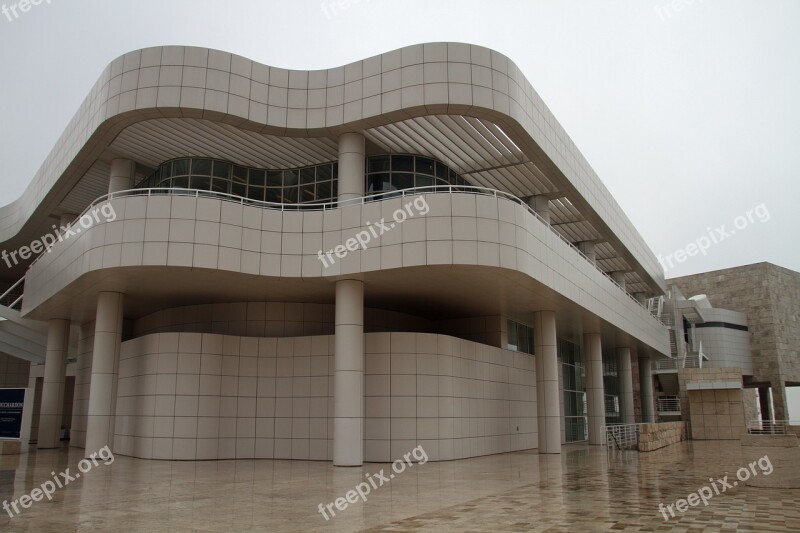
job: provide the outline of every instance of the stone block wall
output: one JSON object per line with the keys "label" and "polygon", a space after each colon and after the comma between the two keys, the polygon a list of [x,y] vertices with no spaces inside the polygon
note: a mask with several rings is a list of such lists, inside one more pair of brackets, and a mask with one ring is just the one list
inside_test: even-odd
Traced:
{"label": "stone block wall", "polygon": [[688,394],[690,405],[690,416],[692,435],[692,440],[739,440],[746,432],[746,422],[744,416],[743,389],[723,389],[721,390],[690,390]]}
{"label": "stone block wall", "polygon": [[682,422],[665,422],[659,423],[642,424],[640,427],[639,440],[639,451],[644,452],[653,451],[682,441],[687,439],[686,423]]}

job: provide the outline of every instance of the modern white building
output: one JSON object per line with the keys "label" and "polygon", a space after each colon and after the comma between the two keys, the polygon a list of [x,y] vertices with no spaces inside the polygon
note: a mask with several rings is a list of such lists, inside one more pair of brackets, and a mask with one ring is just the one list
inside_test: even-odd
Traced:
{"label": "modern white building", "polygon": [[665,292],[664,274],[653,253],[517,66],[498,52],[469,44],[435,43],[407,47],[340,67],[317,71],[285,70],[212,49],[172,46],[136,50],[113,61],[104,71],[21,198],[0,210],[1,276],[9,290],[3,297],[0,351],[44,365],[31,370],[31,383],[41,388],[37,436],[39,448],[58,447],[62,427],[70,430],[70,445],[94,451],[108,444],[115,454],[158,459],[282,458],[324,460],[343,466],[392,460],[421,444],[433,461],[536,448],[542,453],[559,453],[564,442],[586,439],[598,445],[605,420],[604,361],[614,361],[620,387],[614,404],[620,421],[634,423],[634,389],[645,421],[654,419],[650,360],[670,355],[669,330],[647,310],[645,301]]}

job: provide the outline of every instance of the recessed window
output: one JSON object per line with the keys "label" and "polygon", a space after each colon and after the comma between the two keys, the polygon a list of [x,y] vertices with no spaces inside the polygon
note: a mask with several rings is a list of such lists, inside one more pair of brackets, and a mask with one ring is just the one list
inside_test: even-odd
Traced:
{"label": "recessed window", "polygon": [[332,165],[321,165],[316,168],[316,181],[318,182],[331,180],[333,175],[332,170]]}
{"label": "recessed window", "polygon": [[249,183],[251,186],[264,187],[265,185],[265,180],[266,172],[263,170],[250,169],[249,176]]}
{"label": "recessed window", "polygon": [[392,173],[391,182],[393,191],[394,190],[410,189],[414,187],[414,175],[409,173]]}
{"label": "recessed window", "polygon": [[247,197],[252,200],[263,201],[264,199],[264,187],[257,187],[250,184],[247,191]]}
{"label": "recessed window", "polygon": [[211,172],[212,166],[212,161],[208,159],[193,159],[192,162],[192,168],[191,173],[194,175],[204,175],[209,176],[213,173]]}
{"label": "recessed window", "polygon": [[391,170],[390,163],[390,156],[375,156],[369,158],[368,167],[368,173],[387,172]]}
{"label": "recessed window", "polygon": [[435,171],[434,170],[435,165],[434,160],[427,158],[420,157],[416,157],[416,172],[419,173],[431,175],[434,175]]}
{"label": "recessed window", "polygon": [[282,200],[282,188],[272,188],[268,187],[266,190],[265,201],[275,203],[280,203]]}
{"label": "recessed window", "polygon": [[230,194],[230,188],[231,184],[230,180],[222,178],[214,178],[212,184],[212,191],[217,192],[228,194]]}
{"label": "recessed window", "polygon": [[407,172],[414,172],[414,157],[409,155],[393,155],[392,158],[392,171]]}
{"label": "recessed window", "polygon": [[315,171],[314,167],[308,167],[300,170],[300,184],[313,184],[315,181]]}
{"label": "recessed window", "polygon": [[370,175],[368,179],[368,192],[379,192],[386,191],[390,190],[390,174],[386,173],[387,174],[378,174]]}
{"label": "recessed window", "polygon": [[[224,178],[228,178],[231,173],[231,169],[232,165],[230,163],[219,161],[214,161],[214,169],[213,173],[214,177]],[[246,175],[245,178],[246,181]]]}
{"label": "recessed window", "polygon": [[284,170],[283,173],[283,187],[298,185],[298,170]]}
{"label": "recessed window", "polygon": [[299,202],[301,203],[314,202],[316,197],[315,196],[315,186],[312,182],[312,184],[300,185],[300,193]]}
{"label": "recessed window", "polygon": [[[196,190],[208,190],[261,201],[296,203],[314,203],[335,201],[338,194],[338,162],[329,163],[293,169],[257,169],[235,164],[227,161],[208,158],[184,158],[164,162],[155,172],[138,183],[137,188],[161,187],[188,188]],[[376,194],[375,200],[395,195],[394,191],[437,185],[458,185],[467,183],[455,172],[433,158],[406,154],[368,156],[365,161],[365,187],[367,194]]]}
{"label": "recessed window", "polygon": [[207,176],[192,176],[190,180],[190,189],[207,190],[211,190],[211,178]]}
{"label": "recessed window", "polygon": [[172,176],[180,176],[189,174],[190,163],[190,159],[179,159],[172,162]]}

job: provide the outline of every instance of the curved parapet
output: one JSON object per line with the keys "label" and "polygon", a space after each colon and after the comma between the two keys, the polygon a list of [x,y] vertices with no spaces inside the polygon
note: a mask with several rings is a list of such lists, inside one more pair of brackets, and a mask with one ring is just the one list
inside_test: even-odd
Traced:
{"label": "curved parapet", "polygon": [[[639,282],[652,294],[664,291],[664,273],[638,232],[517,67],[504,55],[478,46],[456,43],[432,43],[407,47],[335,68],[315,71],[289,70],[267,66],[229,53],[201,48],[173,46],[142,49],[117,58],[106,68],[23,195],[17,201],[0,209],[0,240],[7,249],[40,237],[41,228],[49,226],[47,217],[71,211],[62,203],[87,176],[97,175],[100,160],[118,155],[136,159],[136,146],[144,139],[153,144],[145,152],[163,157],[194,155],[184,152],[194,146],[217,152],[208,156],[236,155],[241,164],[256,164],[257,140],[279,136],[285,148],[290,139],[301,139],[295,158],[309,164],[331,160],[332,139],[345,132],[360,131],[372,142],[390,151],[409,145],[418,152],[437,156],[479,185],[501,188],[520,197],[537,195],[565,202],[564,212],[581,214],[577,230],[585,239],[609,243],[619,260],[613,263],[638,275]],[[201,131],[202,127],[243,136],[240,145],[203,144],[202,133],[192,144],[178,138],[170,128]],[[147,164],[153,168],[159,163],[155,155]]]}
{"label": "curved parapet", "polygon": [[66,314],[79,308],[91,316],[98,291],[123,291],[137,302],[136,316],[165,307],[189,304],[193,294],[212,301],[239,300],[328,301],[332,296],[332,280],[356,276],[368,282],[370,297],[389,304],[402,294],[405,310],[423,316],[437,308],[470,316],[472,308],[489,314],[553,308],[565,316],[580,317],[588,324],[597,316],[643,345],[662,353],[669,353],[667,330],[637,303],[526,207],[495,191],[414,194],[376,201],[367,198],[346,208],[329,204],[313,210],[286,210],[247,205],[222,199],[168,194],[114,198],[107,205],[114,210],[113,220],[103,220],[56,246],[32,266],[27,277],[23,312],[32,317]]}

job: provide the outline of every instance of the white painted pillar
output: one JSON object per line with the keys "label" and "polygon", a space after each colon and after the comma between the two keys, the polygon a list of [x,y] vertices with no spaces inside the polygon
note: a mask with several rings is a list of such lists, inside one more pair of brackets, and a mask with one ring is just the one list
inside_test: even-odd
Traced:
{"label": "white painted pillar", "polygon": [[642,408],[642,423],[648,423],[655,422],[654,413],[654,404],[653,378],[650,357],[638,357],[640,380],[640,393]]}
{"label": "white painted pillar", "polygon": [[538,453],[543,454],[561,454],[561,415],[557,347],[556,320],[555,312],[551,311],[534,312],[534,340],[537,406],[538,444]]}
{"label": "white painted pillar", "polygon": [[88,398],[91,379],[94,323],[81,324],[78,344],[72,418],[70,433],[70,446],[84,448],[86,436],[88,409]]}
{"label": "white painted pillar", "polygon": [[621,412],[622,423],[627,424],[635,424],[633,397],[632,368],[631,357],[631,352],[629,348],[617,348],[618,372],[620,390]]}
{"label": "white painted pillar", "polygon": [[364,195],[365,187],[365,137],[359,133],[343,133],[339,138],[338,183],[338,199],[344,206],[348,202]]}
{"label": "white painted pillar", "polygon": [[130,189],[134,185],[133,181],[135,176],[135,162],[127,159],[113,159],[111,163],[110,175],[108,192],[111,193]]}
{"label": "white painted pillar", "polygon": [[103,291],[98,296],[94,340],[85,451],[88,455],[107,445],[113,449],[114,423],[120,350],[123,320],[123,294]]}
{"label": "white painted pillar", "polygon": [[620,285],[623,290],[626,290],[625,272],[619,271],[611,272],[611,277],[616,283]]}
{"label": "white painted pillar", "polygon": [[334,427],[333,459],[335,466],[359,466],[363,464],[364,390],[364,286],[362,281],[353,279],[344,279],[336,282],[335,324]]}
{"label": "white painted pillar", "polygon": [[589,261],[596,264],[596,256],[595,243],[587,241],[583,241],[576,244],[578,248],[589,260]]}
{"label": "white painted pillar", "polygon": [[549,200],[547,197],[540,195],[532,196],[527,198],[527,203],[546,223],[550,224],[550,211]]}
{"label": "white painted pillar", "polygon": [[70,325],[69,320],[51,319],[49,322],[40,414],[37,445],[40,449],[60,447],[61,422],[63,415],[63,407]]}
{"label": "white painted pillar", "polygon": [[602,445],[602,428],[605,424],[605,413],[602,350],[600,333],[586,333],[584,337],[584,350],[586,362],[586,379],[589,434],[589,445]]}

